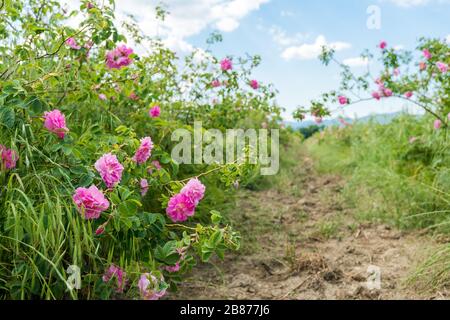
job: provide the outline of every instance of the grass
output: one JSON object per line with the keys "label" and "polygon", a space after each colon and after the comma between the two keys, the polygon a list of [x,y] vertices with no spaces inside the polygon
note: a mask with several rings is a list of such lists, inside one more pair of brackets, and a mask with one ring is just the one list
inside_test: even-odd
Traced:
{"label": "grass", "polygon": [[[443,213],[448,211],[449,195],[445,192],[450,186],[450,159],[448,151],[448,141],[446,135],[433,132],[426,127],[427,121],[405,116],[388,125],[372,124],[358,124],[351,128],[329,130],[322,139],[319,134],[307,142],[308,149],[315,159],[316,169],[323,173],[332,172],[346,176],[348,182],[343,192],[347,202],[358,208],[356,216],[363,220],[379,221],[395,225],[400,228],[419,228],[434,227],[441,232],[450,232],[447,225],[450,221]],[[410,136],[420,135],[422,141],[412,145],[408,141]],[[414,132],[417,127],[421,128],[422,132]],[[409,125],[409,121],[417,123]]]}
{"label": "grass", "polygon": [[[422,229],[433,235],[450,234],[450,193],[446,190],[450,190],[450,143],[448,131],[432,129],[431,119],[427,117],[418,118],[406,115],[402,115],[389,124],[383,125],[372,122],[354,125],[346,128],[330,128],[321,134],[317,134],[306,142],[306,146],[314,158],[317,171],[323,173],[336,173],[346,177],[347,183],[342,194],[347,205],[354,207],[354,215],[358,223],[369,221],[388,224],[401,229]],[[450,284],[450,247],[446,244],[442,249],[435,253],[420,266],[411,280],[421,284],[423,288],[435,288]],[[335,236],[338,229],[334,221],[323,221],[319,226],[317,232],[325,237]],[[416,141],[412,143],[408,140],[412,137],[417,137]]]}

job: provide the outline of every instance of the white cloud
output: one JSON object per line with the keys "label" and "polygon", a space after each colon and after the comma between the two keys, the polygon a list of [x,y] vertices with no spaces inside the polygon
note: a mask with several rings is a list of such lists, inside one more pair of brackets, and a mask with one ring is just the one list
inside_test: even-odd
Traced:
{"label": "white cloud", "polygon": [[428,4],[438,4],[442,5],[446,4],[450,4],[450,0],[380,0],[378,1],[385,2],[389,2],[400,7],[407,8],[415,7],[420,6],[424,6]]}
{"label": "white cloud", "polygon": [[446,41],[449,45],[450,43],[450,33],[448,36],[447,34]]}
{"label": "white cloud", "polygon": [[350,67],[362,67],[366,66],[370,63],[369,59],[361,57],[353,57],[355,58],[350,58],[343,60],[343,64],[344,64]]}
{"label": "white cloud", "polygon": [[288,60],[296,59],[305,60],[314,59],[318,57],[322,51],[322,47],[326,46],[335,50],[336,51],[341,51],[345,49],[351,48],[351,44],[344,42],[332,42],[328,43],[326,39],[323,35],[319,35],[316,39],[314,43],[310,44],[304,44],[296,46],[291,46],[287,48],[283,51],[281,55],[283,59]]}
{"label": "white cloud", "polygon": [[283,47],[296,45],[300,43],[308,38],[308,34],[296,33],[296,34],[292,36],[288,36],[285,30],[284,30],[278,26],[274,25],[268,31],[271,36],[272,36],[272,40],[277,44]]}
{"label": "white cloud", "polygon": [[230,32],[238,28],[239,26],[239,22],[236,20],[232,18],[227,17],[220,20],[216,23],[216,27],[221,31],[226,32]]}
{"label": "white cloud", "polygon": [[398,6],[403,7],[409,7],[420,6],[428,4],[431,1],[429,0],[388,0]]}
{"label": "white cloud", "polygon": [[[161,37],[169,48],[176,50],[187,51],[192,51],[192,46],[187,42],[187,38],[198,34],[207,28],[216,28],[223,32],[230,32],[236,30],[239,26],[242,19],[252,12],[260,9],[262,5],[269,2],[271,0],[188,0],[163,0],[164,7],[169,12],[164,22],[156,20],[155,7],[162,2],[159,0],[127,0],[125,6],[125,0],[122,6],[117,0],[116,7],[116,17],[120,20],[125,19],[127,15],[133,15],[137,21],[140,28],[147,35]],[[72,5],[79,7],[79,0],[66,0]]]}
{"label": "white cloud", "polygon": [[280,13],[281,16],[284,17],[292,17],[296,14],[294,12],[287,10],[282,10]]}

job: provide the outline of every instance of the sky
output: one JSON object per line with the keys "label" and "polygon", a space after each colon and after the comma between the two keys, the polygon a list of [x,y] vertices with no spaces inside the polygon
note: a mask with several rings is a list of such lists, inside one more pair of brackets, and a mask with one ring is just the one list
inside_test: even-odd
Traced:
{"label": "sky", "polygon": [[[335,48],[337,58],[346,63],[357,73],[364,73],[367,62],[359,58],[362,51],[367,48],[376,51],[379,42],[384,39],[391,46],[400,49],[414,49],[418,38],[422,36],[446,39],[450,42],[450,0],[231,0],[164,0],[164,7],[170,12],[164,24],[156,21],[154,9],[161,0],[116,0],[117,16],[120,20],[128,14],[134,15],[143,31],[149,35],[157,35],[163,38],[167,46],[174,50],[180,55],[186,54],[195,48],[206,48],[206,40],[213,31],[219,31],[223,36],[223,42],[214,45],[211,49],[213,54],[219,57],[230,55],[259,54],[262,58],[262,63],[254,73],[254,78],[264,83],[273,83],[279,92],[277,102],[287,110],[282,114],[286,120],[291,119],[292,111],[299,105],[307,106],[309,101],[319,97],[321,93],[338,88],[339,81],[339,69],[335,67],[324,67],[316,57],[324,43]],[[395,112],[407,108],[413,112],[419,111],[394,99],[387,99],[380,102],[373,102],[350,106],[342,114],[349,117],[360,117],[375,113]],[[370,67],[376,69],[376,62],[370,62]],[[72,5],[77,4],[79,0],[70,0]]]}

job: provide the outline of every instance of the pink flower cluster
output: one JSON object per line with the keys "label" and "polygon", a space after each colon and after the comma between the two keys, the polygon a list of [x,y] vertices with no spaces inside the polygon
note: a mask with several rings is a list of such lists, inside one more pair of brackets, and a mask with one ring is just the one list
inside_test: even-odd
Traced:
{"label": "pink flower cluster", "polygon": [[124,168],[120,163],[115,155],[109,153],[104,155],[96,161],[95,166],[96,169],[99,173],[108,188],[112,188],[120,182]]}
{"label": "pink flower cluster", "polygon": [[71,48],[75,50],[80,50],[81,48],[81,46],[77,45],[76,40],[72,37],[71,37],[67,39],[65,43]]}
{"label": "pink flower cluster", "polygon": [[149,116],[153,118],[156,118],[160,116],[161,110],[159,106],[157,105],[153,106],[149,111]]}
{"label": "pink flower cluster", "polygon": [[441,128],[442,126],[442,121],[438,119],[437,118],[434,122],[434,128],[437,130]]}
{"label": "pink flower cluster", "polygon": [[115,49],[111,51],[109,51],[106,55],[106,63],[108,68],[111,69],[120,69],[129,65],[132,63],[132,59],[130,57],[131,54],[133,54],[133,49],[129,48],[128,47],[124,45],[120,45]]}
{"label": "pink flower cluster", "polygon": [[51,132],[55,133],[58,137],[62,139],[65,137],[65,133],[69,131],[69,130],[66,126],[65,118],[64,114],[62,114],[60,110],[56,109],[54,110],[49,112],[45,112],[44,115],[44,124],[45,128]]}
{"label": "pink flower cluster", "polygon": [[221,86],[221,82],[218,80],[216,79],[211,82],[211,86],[214,88],[216,88]]}
{"label": "pink flower cluster", "polygon": [[147,179],[141,179],[140,182],[141,194],[143,198],[146,194],[147,194],[149,186],[148,183]]}
{"label": "pink flower cluster", "polygon": [[200,201],[204,196],[205,190],[205,186],[196,178],[190,180],[182,189],[179,193],[175,195],[169,200],[168,205],[166,209],[166,213],[173,222],[181,222],[185,221],[190,217],[194,215],[196,207]]}
{"label": "pink flower cluster", "polygon": [[393,72],[394,77],[395,76],[399,76],[400,74],[400,69],[399,68],[395,68]]}
{"label": "pink flower cluster", "polygon": [[[162,167],[158,160],[153,160],[155,161],[151,161],[153,162],[151,163],[154,168],[158,171],[162,168]],[[147,168],[149,169],[147,170],[149,174],[152,174],[153,170],[153,168],[149,167],[151,168]]]}
{"label": "pink flower cluster", "polygon": [[141,138],[141,143],[133,158],[133,162],[134,161],[138,164],[142,164],[144,163],[150,158],[152,149],[153,149],[153,145],[152,141],[150,137],[146,137],[142,139]]}
{"label": "pink flower cluster", "polygon": [[171,273],[178,272],[180,269],[180,263],[178,260],[174,266],[167,266],[166,265],[165,270]]}
{"label": "pink flower cluster", "polygon": [[380,100],[383,97],[391,97],[393,94],[392,90],[388,88],[386,88],[384,84],[380,81],[382,80],[377,80],[376,82],[378,85],[379,86],[378,91],[376,91],[372,92],[372,97],[376,99],[376,100]]}
{"label": "pink flower cluster", "polygon": [[419,66],[420,71],[422,71],[426,70],[427,66],[425,62],[421,62],[420,61]]}
{"label": "pink flower cluster", "polygon": [[112,264],[102,277],[102,279],[105,283],[109,282],[112,278],[116,278],[117,280],[117,287],[116,292],[123,292],[126,282],[126,273],[121,268],[116,266]]}
{"label": "pink flower cluster", "polygon": [[135,92],[131,92],[129,96],[129,99],[134,100],[132,101],[136,101],[139,100],[139,96],[137,96]]}
{"label": "pink flower cluster", "polygon": [[162,276],[159,280],[153,275],[149,273],[145,273],[141,275],[141,276],[138,282],[138,287],[142,298],[146,300],[158,300],[166,294],[166,288],[161,288],[161,283],[164,282],[164,278]]}
{"label": "pink flower cluster", "polygon": [[443,73],[447,73],[448,69],[449,71],[449,66],[446,64],[442,62],[437,62],[436,65],[442,74]]}
{"label": "pink flower cluster", "polygon": [[432,56],[429,50],[428,49],[424,49],[423,52],[424,57],[428,60],[432,58]]}
{"label": "pink flower cluster", "polygon": [[223,71],[225,71],[232,70],[233,66],[232,65],[232,61],[230,59],[227,58],[223,59],[220,63],[222,72]]}
{"label": "pink flower cluster", "polygon": [[383,50],[387,48],[387,42],[383,40],[383,41],[380,42],[379,47],[379,48]]}
{"label": "pink flower cluster", "polygon": [[85,219],[98,219],[101,213],[109,208],[109,204],[108,200],[104,197],[103,193],[93,184],[90,188],[78,188],[73,196],[73,200],[77,207],[79,212],[83,215]]}
{"label": "pink flower cluster", "polygon": [[16,151],[7,148],[3,145],[0,144],[0,158],[1,162],[0,163],[2,168],[7,169],[12,169],[16,167],[16,163],[19,158],[19,157]]}

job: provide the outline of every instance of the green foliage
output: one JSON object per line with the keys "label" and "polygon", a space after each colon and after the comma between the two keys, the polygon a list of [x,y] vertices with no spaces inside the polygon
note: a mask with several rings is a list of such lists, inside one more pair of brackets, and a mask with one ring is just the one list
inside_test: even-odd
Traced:
{"label": "green foliage", "polygon": [[352,127],[327,129],[324,136],[317,136],[307,144],[318,160],[317,167],[321,172],[344,172],[350,177],[345,192],[348,201],[356,206],[362,219],[380,220],[404,228],[416,227],[421,228],[427,227],[442,232],[450,232],[448,214],[450,178],[449,136],[447,131],[435,131],[431,125],[429,117],[416,117],[403,115],[384,125],[371,122],[364,124],[355,123]]}
{"label": "green foliage", "polygon": [[298,129],[305,139],[307,139],[311,137],[316,133],[324,129],[324,126],[312,125],[311,125],[307,127],[303,127]]}
{"label": "green foliage", "polygon": [[[239,250],[240,235],[225,224],[222,214],[233,202],[233,183],[241,180],[244,184],[255,172],[255,166],[231,164],[225,165],[178,165],[170,156],[172,132],[180,127],[192,131],[193,121],[202,121],[203,127],[223,130],[243,124],[247,127],[259,127],[262,120],[276,124],[280,111],[274,100],[276,92],[271,85],[263,85],[257,92],[248,86],[252,71],[260,62],[260,57],[233,58],[236,67],[231,72],[222,72],[218,66],[219,60],[208,52],[199,60],[200,51],[196,51],[181,61],[157,39],[147,38],[132,22],[124,26],[135,43],[149,42],[149,56],[132,54],[133,64],[120,69],[108,69],[105,64],[105,53],[128,40],[117,29],[114,18],[114,0],[89,9],[85,0],[75,12],[64,12],[58,1],[29,0],[24,1],[5,1],[0,11],[0,143],[18,152],[19,160],[15,169],[0,171],[0,246],[0,294],[1,298],[24,299],[36,298],[53,299],[106,299],[120,295],[131,298],[138,297],[137,282],[141,273],[163,274],[165,280],[160,284],[175,289],[185,273],[194,267],[196,258],[206,262],[214,254],[223,259],[226,249]],[[106,189],[94,166],[95,161],[105,153],[113,153],[125,168],[120,185],[104,192],[110,203],[110,208],[97,220],[85,220],[73,205],[72,196],[76,188],[94,185]],[[206,195],[197,208],[194,217],[184,224],[173,224],[164,212],[169,198],[180,190],[191,177],[200,177],[206,186]],[[43,127],[43,113],[59,108],[65,116],[69,131],[62,140]],[[104,283],[101,277],[111,264],[119,266],[127,273],[127,284],[123,293],[117,293],[112,282]],[[136,165],[132,158],[143,136],[150,136],[155,144],[151,159],[144,165]],[[72,264],[80,267],[82,284],[79,290],[67,287],[68,269]],[[66,20],[76,15],[83,19],[78,29],[67,26]],[[149,118],[148,111],[154,105],[162,106],[161,118]],[[141,197],[139,183],[141,178],[148,179],[149,191],[145,197]],[[65,42],[72,37],[81,49],[71,49]],[[160,6],[157,11],[158,18],[164,20],[168,13]],[[169,272],[166,267],[177,263],[181,264],[178,272]],[[218,88],[212,88],[211,83],[215,78],[226,84]],[[159,171],[150,161],[159,161],[162,167]],[[221,39],[216,34],[210,44]]]}

